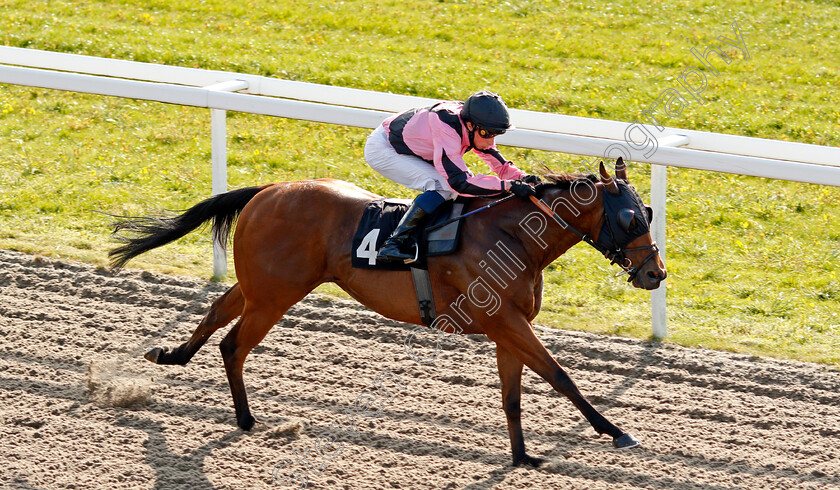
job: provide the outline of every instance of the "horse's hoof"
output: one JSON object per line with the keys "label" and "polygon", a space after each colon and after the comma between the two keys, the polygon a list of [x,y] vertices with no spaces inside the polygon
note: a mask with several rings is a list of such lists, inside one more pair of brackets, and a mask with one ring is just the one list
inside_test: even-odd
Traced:
{"label": "horse's hoof", "polygon": [[161,354],[165,352],[164,348],[157,346],[147,351],[144,355],[145,359],[153,363],[158,364],[158,361]]}
{"label": "horse's hoof", "polygon": [[547,460],[540,458],[535,458],[527,455],[523,455],[525,456],[513,462],[514,466],[530,466],[536,468]]}
{"label": "horse's hoof", "polygon": [[238,420],[238,427],[245,431],[250,431],[255,424],[256,420],[251,414],[247,414]]}
{"label": "horse's hoof", "polygon": [[614,438],[613,443],[615,448],[621,449],[625,449],[637,447],[641,445],[641,444],[635,437],[628,433],[625,433],[620,436]]}

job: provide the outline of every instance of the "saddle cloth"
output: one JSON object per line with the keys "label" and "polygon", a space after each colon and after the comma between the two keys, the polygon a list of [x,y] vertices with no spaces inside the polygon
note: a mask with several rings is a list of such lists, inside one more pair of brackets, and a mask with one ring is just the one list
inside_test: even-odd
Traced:
{"label": "saddle cloth", "polygon": [[[375,255],[397,226],[411,203],[411,200],[383,199],[371,201],[365,208],[352,242],[352,267],[385,270],[408,270],[412,268],[427,269],[427,257],[454,253],[458,248],[460,236],[461,220],[455,221],[428,233],[419,227],[413,233],[410,240],[418,244],[419,250],[418,260],[410,264],[390,263],[377,260]],[[459,199],[454,201],[447,201],[435,211],[427,222],[427,229],[450,219],[461,215],[466,201]]]}

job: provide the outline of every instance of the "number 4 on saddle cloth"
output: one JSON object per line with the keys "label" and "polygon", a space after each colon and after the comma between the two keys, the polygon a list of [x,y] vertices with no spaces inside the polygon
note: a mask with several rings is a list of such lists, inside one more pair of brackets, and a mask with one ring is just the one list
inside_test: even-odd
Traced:
{"label": "number 4 on saddle cloth", "polygon": [[378,251],[397,226],[411,203],[411,200],[395,199],[378,199],[368,203],[359,222],[352,244],[352,267],[359,268],[386,270],[408,270],[412,268],[427,269],[427,257],[454,253],[459,246],[461,220],[457,220],[440,227],[435,227],[448,220],[460,216],[468,199],[460,198],[454,201],[447,201],[436,209],[427,221],[425,228],[419,227],[414,231],[407,242],[407,247],[416,246],[418,261],[408,264],[380,261],[376,257]]}
{"label": "number 4 on saddle cloth", "polygon": [[461,221],[457,219],[442,226],[438,225],[460,216],[468,199],[460,198],[454,201],[448,201],[441,205],[430,217],[425,228],[418,227],[409,238],[409,246],[416,247],[417,261],[407,264],[379,261],[376,256],[378,251],[397,226],[411,203],[411,200],[381,199],[370,202],[366,207],[361,218],[352,242],[352,266],[356,268],[411,271],[416,293],[421,320],[425,325],[430,326],[436,317],[435,309],[427,262],[427,257],[454,253],[459,245]]}

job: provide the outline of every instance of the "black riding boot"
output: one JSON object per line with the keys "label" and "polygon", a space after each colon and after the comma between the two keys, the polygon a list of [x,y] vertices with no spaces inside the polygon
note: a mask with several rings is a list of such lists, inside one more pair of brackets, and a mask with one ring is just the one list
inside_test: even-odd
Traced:
{"label": "black riding boot", "polygon": [[424,222],[426,217],[445,201],[436,191],[426,191],[415,199],[408,209],[395,230],[382,246],[377,255],[377,259],[388,262],[396,262],[409,263],[414,262],[417,258],[416,248],[408,254],[402,250],[406,240],[415,229]]}

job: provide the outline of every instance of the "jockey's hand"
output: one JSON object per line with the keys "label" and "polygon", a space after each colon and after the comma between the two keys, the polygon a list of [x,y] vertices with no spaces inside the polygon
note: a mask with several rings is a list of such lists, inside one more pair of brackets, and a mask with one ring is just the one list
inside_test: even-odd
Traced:
{"label": "jockey's hand", "polygon": [[536,175],[526,174],[520,178],[521,181],[527,184],[536,185],[541,183],[542,181],[540,177]]}
{"label": "jockey's hand", "polygon": [[512,193],[521,198],[527,199],[531,196],[535,196],[536,192],[532,186],[526,183],[521,180],[516,180],[511,183],[509,189]]}

